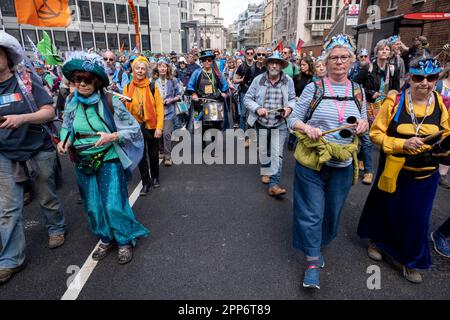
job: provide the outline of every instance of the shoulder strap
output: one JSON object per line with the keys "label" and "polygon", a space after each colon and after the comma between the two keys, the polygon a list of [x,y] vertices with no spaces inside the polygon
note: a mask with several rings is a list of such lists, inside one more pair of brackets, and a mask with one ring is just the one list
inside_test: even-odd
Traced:
{"label": "shoulder strap", "polygon": [[[395,103],[392,111],[394,110],[397,105],[398,105],[397,112],[396,113],[394,117],[394,122],[398,122],[399,117],[404,104],[405,94],[405,92],[404,91],[401,95],[400,99],[398,94],[396,98],[396,103]],[[398,101],[398,104],[397,103]]]}
{"label": "shoulder strap", "polygon": [[351,80],[352,85],[352,89],[354,101],[358,108],[361,115],[361,113],[363,102],[363,96],[362,89],[360,85],[352,81]]}
{"label": "shoulder strap", "polygon": [[324,86],[323,79],[321,79],[315,82],[314,83],[315,89],[313,98],[310,103],[306,114],[306,118],[305,121],[308,121],[312,116],[315,110],[321,101],[324,95]]}
{"label": "shoulder strap", "polygon": [[436,91],[439,93],[441,93],[443,89],[443,80],[439,80],[436,85]]}
{"label": "shoulder strap", "polygon": [[112,115],[113,114],[114,114],[113,96],[113,95],[108,92],[102,92],[101,96],[103,104],[106,104],[108,108]]}

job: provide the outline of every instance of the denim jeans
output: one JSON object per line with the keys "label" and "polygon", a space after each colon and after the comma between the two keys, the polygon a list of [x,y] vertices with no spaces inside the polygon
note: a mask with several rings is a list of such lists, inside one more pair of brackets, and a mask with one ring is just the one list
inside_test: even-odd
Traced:
{"label": "denim jeans", "polygon": [[[0,154],[0,236],[2,243],[2,250],[0,253],[0,268],[13,268],[22,264],[25,259],[25,238],[23,218],[23,185],[15,182],[13,177],[12,162],[4,156]],[[64,215],[59,201],[56,194],[55,176],[56,152],[40,152],[32,157],[36,164],[39,170],[39,174],[34,181],[36,194],[44,220],[49,235],[57,235],[64,234],[66,228],[65,224]]]}
{"label": "denim jeans", "polygon": [[[267,128],[256,122],[256,126],[258,135],[258,140],[260,160],[264,160],[263,157],[270,157],[270,161],[261,164],[261,174],[270,176],[269,188],[279,184],[281,177],[283,162],[284,145],[287,137],[288,132],[286,122],[276,128]],[[279,135],[274,134],[278,131]]]}
{"label": "denim jeans", "polygon": [[364,173],[373,173],[372,158],[371,152],[372,150],[372,143],[370,139],[368,131],[361,136],[359,136],[360,146],[360,150],[358,156],[359,159],[363,161],[364,165]]}
{"label": "denim jeans", "polygon": [[244,104],[244,99],[246,92],[245,93],[241,92],[239,92],[239,103],[238,110],[240,118],[240,129],[242,129],[245,133],[245,131],[247,128],[247,110]]}
{"label": "denim jeans", "polygon": [[164,120],[163,136],[161,141],[162,141],[164,157],[165,160],[169,160],[171,159],[172,145],[172,139],[171,141],[173,131],[174,129],[174,120]]}
{"label": "denim jeans", "polygon": [[306,256],[316,257],[320,255],[321,245],[327,245],[336,237],[338,229],[341,213],[352,184],[353,176],[353,165],[343,168],[335,168],[324,165],[319,172],[305,167],[297,162],[295,167],[293,207],[294,211],[293,224],[293,246],[298,249],[304,252]]}

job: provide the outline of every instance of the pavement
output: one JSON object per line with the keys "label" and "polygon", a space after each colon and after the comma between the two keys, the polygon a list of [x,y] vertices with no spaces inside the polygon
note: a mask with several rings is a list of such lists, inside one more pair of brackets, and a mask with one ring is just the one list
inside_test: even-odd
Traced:
{"label": "pavement", "polygon": [[[366,243],[357,236],[356,229],[362,209],[370,187],[359,183],[352,188],[343,212],[338,237],[323,251],[326,265],[320,274],[321,290],[303,289],[302,283],[305,266],[303,254],[292,247],[292,191],[295,160],[291,151],[286,151],[281,185],[287,189],[287,195],[279,199],[267,196],[267,186],[261,183],[258,165],[177,165],[160,168],[161,188],[152,190],[148,196],[138,198],[133,207],[137,219],[151,231],[149,237],[139,240],[134,252],[134,260],[125,266],[117,264],[117,249],[96,265],[78,296],[79,300],[103,299],[210,300],[298,300],[339,299],[434,300],[450,298],[450,260],[432,253],[434,266],[424,274],[424,282],[419,285],[410,283],[387,261],[377,262],[370,260],[366,253]],[[24,210],[27,245],[27,267],[0,288],[0,300],[13,299],[61,299],[75,275],[90,255],[98,240],[90,231],[81,205],[77,204],[78,193],[71,164],[65,156],[63,163],[65,182],[59,193],[65,213],[68,231],[63,247],[51,250],[47,248],[47,237],[36,199]],[[449,216],[449,190],[439,188],[430,223],[432,231]],[[380,267],[380,288],[368,289],[368,283],[372,266]],[[135,172],[133,179],[129,184],[130,195],[139,183],[139,173]],[[374,149],[373,154],[376,165],[378,150]]]}

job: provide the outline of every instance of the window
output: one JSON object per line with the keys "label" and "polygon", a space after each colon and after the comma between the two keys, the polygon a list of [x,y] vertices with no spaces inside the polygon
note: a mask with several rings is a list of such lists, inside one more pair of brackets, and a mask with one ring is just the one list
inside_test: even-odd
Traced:
{"label": "window", "polygon": [[104,33],[95,33],[95,42],[97,49],[106,49],[107,47],[106,42],[106,38]]}
{"label": "window", "polygon": [[[107,36],[108,42],[108,46],[110,50],[112,50],[119,49],[117,37],[117,34],[113,33],[108,33]],[[98,43],[97,46],[98,47],[99,47]],[[105,47],[106,49],[106,44]]]}
{"label": "window", "polygon": [[133,50],[136,46],[136,34],[131,34],[130,37],[131,39],[131,43],[130,50]]}
{"label": "window", "polygon": [[140,23],[141,24],[145,24],[147,25],[149,21],[148,16],[148,11],[146,7],[139,7]]}
{"label": "window", "polygon": [[[5,32],[16,38],[19,42],[20,43],[22,43],[20,33],[21,32],[17,29],[5,29]],[[31,50],[31,47],[27,38],[24,38],[25,46],[28,50],[29,46]]]}
{"label": "window", "polygon": [[332,0],[316,0],[315,15],[315,20],[331,20],[332,11],[333,9],[333,5]]}
{"label": "window", "polygon": [[389,5],[388,9],[392,9],[397,8],[398,4],[398,0],[390,0],[389,3]]}
{"label": "window", "polygon": [[65,51],[69,50],[68,49],[66,35],[67,34],[63,31],[54,31],[55,45],[56,48]]}
{"label": "window", "polygon": [[121,48],[123,45],[124,50],[131,50],[130,47],[129,42],[129,38],[128,34],[119,34],[120,46]]}
{"label": "window", "polygon": [[82,35],[83,47],[86,49],[94,48],[94,43],[93,34],[90,32],[82,32]]}
{"label": "window", "polygon": [[28,42],[28,36],[35,45],[37,42],[37,36],[35,30],[27,30],[23,29],[22,32],[24,41],[26,44],[30,42]]}
{"label": "window", "polygon": [[100,2],[91,2],[92,15],[94,23],[95,22],[104,22],[103,15],[102,3]]}
{"label": "window", "polygon": [[148,34],[142,34],[141,38],[142,42],[142,50],[150,50],[149,41],[149,39]]}
{"label": "window", "polygon": [[80,50],[81,48],[80,36],[79,32],[68,32],[69,44],[71,50]]}
{"label": "window", "polygon": [[307,13],[307,20],[310,21],[312,17],[311,15],[312,11],[312,4],[313,6],[312,1],[314,0],[308,0]]}
{"label": "window", "polygon": [[91,22],[91,17],[90,13],[89,2],[87,1],[83,1],[79,0],[78,3],[79,8],[80,12],[80,20],[83,21]]}
{"label": "window", "polygon": [[117,9],[117,15],[119,24],[120,23],[127,23],[127,15],[126,6],[124,5],[116,5]]}
{"label": "window", "polygon": [[108,23],[116,23],[116,17],[114,4],[108,3],[104,3],[105,16],[107,24]]}
{"label": "window", "polygon": [[3,16],[8,17],[15,17],[16,15],[14,3],[14,0],[3,0],[1,1],[0,2],[0,8]]}

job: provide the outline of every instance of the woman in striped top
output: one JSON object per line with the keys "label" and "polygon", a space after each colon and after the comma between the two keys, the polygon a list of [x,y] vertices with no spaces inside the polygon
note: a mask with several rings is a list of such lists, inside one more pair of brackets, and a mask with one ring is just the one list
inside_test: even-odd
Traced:
{"label": "woman in striped top", "polygon": [[[329,244],[336,236],[341,213],[346,199],[357,171],[356,161],[357,141],[354,133],[362,135],[368,128],[365,97],[359,85],[347,79],[348,70],[355,60],[354,47],[350,38],[346,35],[339,35],[332,38],[325,46],[326,51],[325,60],[328,75],[321,81],[308,84],[305,88],[288,122],[289,127],[297,132],[298,142],[295,154],[297,161],[295,170],[294,187],[294,205],[293,246],[305,253],[308,266],[304,278],[303,287],[319,288],[319,271],[324,265],[324,260],[321,254],[321,246]],[[324,135],[324,131],[348,124],[346,120],[350,117],[357,118],[354,130],[349,137],[342,138],[337,134],[330,134]],[[331,154],[325,162],[321,152],[329,147],[336,149],[337,154]],[[322,92],[321,99],[318,99],[318,92]],[[311,158],[317,159],[311,162]]]}

